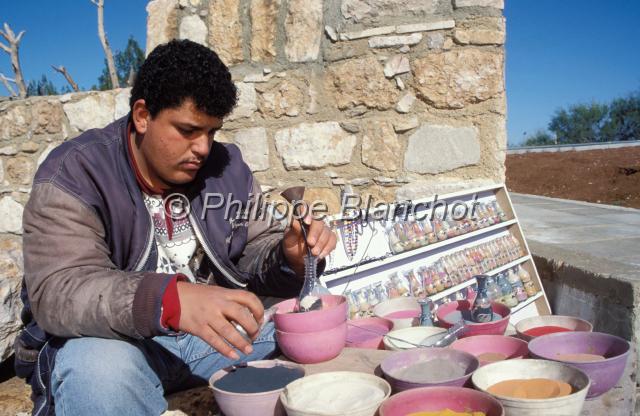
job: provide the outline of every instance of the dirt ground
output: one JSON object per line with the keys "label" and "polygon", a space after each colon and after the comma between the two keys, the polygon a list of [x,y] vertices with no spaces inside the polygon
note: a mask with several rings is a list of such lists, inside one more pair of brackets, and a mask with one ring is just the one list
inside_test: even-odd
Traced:
{"label": "dirt ground", "polygon": [[640,208],[640,146],[625,148],[581,151],[532,153],[507,155],[506,162],[506,184],[508,189],[513,192],[523,193],[636,208]]}
{"label": "dirt ground", "polygon": [[0,364],[0,415],[14,415],[22,413],[30,413],[32,409],[30,394],[31,390],[29,386],[21,379],[14,377],[13,366],[13,359],[11,358]]}

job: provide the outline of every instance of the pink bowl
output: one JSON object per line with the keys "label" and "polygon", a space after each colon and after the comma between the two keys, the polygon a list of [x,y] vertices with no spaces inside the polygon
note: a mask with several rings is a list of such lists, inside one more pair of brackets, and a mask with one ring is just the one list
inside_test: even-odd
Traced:
{"label": "pink bowl", "polygon": [[[504,335],[508,326],[511,312],[510,308],[500,303],[492,302],[492,306],[493,312],[502,316],[502,319],[486,323],[473,323],[467,324],[468,330],[460,338],[470,337],[476,335]],[[466,300],[461,301],[456,301],[448,303],[439,307],[436,313],[439,321],[439,325],[445,328],[450,328],[455,322],[446,321],[445,317],[456,310],[461,311],[466,311],[470,310],[472,305]]]}
{"label": "pink bowl", "polygon": [[396,394],[384,401],[379,410],[379,416],[404,416],[411,413],[422,412],[435,412],[448,409],[458,412],[482,412],[489,416],[505,416],[504,408],[498,400],[485,393],[466,388],[456,387],[424,387],[406,391]]}
{"label": "pink bowl", "polygon": [[336,295],[321,295],[323,303],[323,310],[299,313],[291,313],[295,307],[296,299],[289,299],[274,305],[278,309],[273,317],[275,328],[281,331],[293,333],[306,333],[326,330],[334,327],[346,321],[348,314],[348,302],[344,296]]}
{"label": "pink bowl", "polygon": [[347,330],[346,347],[374,349],[384,349],[383,337],[389,332],[393,326],[393,322],[387,319],[375,317],[366,318],[351,320],[347,321]]}
{"label": "pink bowl", "polygon": [[[479,366],[479,362],[476,357],[466,352],[445,348],[416,348],[393,353],[385,358],[379,366],[385,378],[392,387],[394,392],[399,392],[411,389],[430,386],[440,386],[461,387],[465,385],[473,373]],[[434,359],[456,363],[464,370],[464,375],[457,377],[447,374],[448,379],[431,382],[427,382],[415,381],[407,379],[403,373],[406,369]],[[416,374],[414,370],[411,374]]]}
{"label": "pink bowl", "polygon": [[[213,391],[215,401],[226,416],[243,416],[251,414],[270,416],[284,416],[285,412],[284,408],[279,399],[279,396],[286,386],[275,390],[258,393],[236,393],[227,391],[214,387],[214,383],[229,372],[225,369],[221,369],[213,374],[209,381],[209,385]],[[297,364],[286,361],[276,360],[262,360],[258,361],[247,362],[248,366],[260,368],[271,368],[275,366],[282,366],[290,368],[299,369],[304,376],[305,371],[303,367]]]}
{"label": "pink bowl", "polygon": [[517,338],[499,335],[477,335],[457,340],[451,344],[450,348],[470,353],[478,358],[481,366],[489,363],[492,361],[483,361],[479,356],[486,353],[496,353],[504,355],[505,359],[526,358],[528,355],[528,346],[527,342]]}
{"label": "pink bowl", "polygon": [[285,356],[298,363],[307,364],[317,363],[329,360],[339,355],[345,345],[347,333],[347,322],[345,321],[335,327],[321,331],[301,333],[284,332],[276,329],[276,338],[278,345]]}

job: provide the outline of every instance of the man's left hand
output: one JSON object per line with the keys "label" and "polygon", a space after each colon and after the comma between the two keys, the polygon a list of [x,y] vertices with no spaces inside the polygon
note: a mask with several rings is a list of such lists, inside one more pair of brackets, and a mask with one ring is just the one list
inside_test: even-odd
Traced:
{"label": "man's left hand", "polygon": [[307,240],[305,244],[300,222],[297,218],[293,218],[289,227],[285,230],[283,242],[283,248],[284,254],[290,266],[298,275],[302,277],[304,273],[304,257],[307,253],[306,244],[311,250],[312,254],[320,259],[324,258],[328,255],[335,249],[337,240],[336,234],[321,220],[314,220],[310,214],[304,218],[307,231]]}

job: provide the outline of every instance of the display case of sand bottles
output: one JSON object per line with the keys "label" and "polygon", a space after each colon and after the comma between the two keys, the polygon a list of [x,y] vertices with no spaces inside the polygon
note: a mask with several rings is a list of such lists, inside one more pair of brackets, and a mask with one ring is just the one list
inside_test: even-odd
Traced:
{"label": "display case of sand bottles", "polygon": [[511,309],[511,324],[532,316],[550,314],[550,307],[506,188],[502,184],[483,188],[378,206],[374,209],[356,209],[357,203],[350,204],[354,208],[327,220],[339,238],[337,248],[328,258],[322,281],[333,294],[343,294],[348,297],[351,319],[371,316],[374,306],[388,299],[406,296],[431,300],[436,308],[453,301],[474,300],[477,289],[476,275],[490,276],[486,282],[487,293],[493,301],[504,304]]}

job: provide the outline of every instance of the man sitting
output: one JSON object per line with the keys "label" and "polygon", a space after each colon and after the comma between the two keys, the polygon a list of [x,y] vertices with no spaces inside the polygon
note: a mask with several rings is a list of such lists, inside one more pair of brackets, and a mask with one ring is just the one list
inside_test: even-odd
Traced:
{"label": "man sitting", "polygon": [[[16,343],[16,368],[18,375],[27,378],[33,387],[34,415],[126,415],[161,414],[167,407],[164,394],[202,384],[216,371],[235,362],[262,359],[276,351],[272,323],[261,328],[264,310],[257,295],[295,297],[301,289],[305,243],[298,221],[286,228],[267,214],[242,219],[237,210],[253,205],[261,190],[236,145],[216,143],[213,138],[236,103],[236,91],[229,72],[213,51],[186,39],[159,46],[145,59],[132,89],[129,115],[101,129],[90,130],[53,150],[35,176],[32,192],[24,213],[24,247],[25,273],[23,291],[25,329]],[[307,245],[322,259],[335,247],[336,237],[323,222],[307,218]],[[235,209],[212,208],[211,195],[233,197]],[[240,333],[236,325],[242,327],[247,336]]]}

